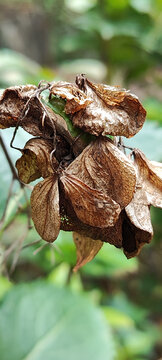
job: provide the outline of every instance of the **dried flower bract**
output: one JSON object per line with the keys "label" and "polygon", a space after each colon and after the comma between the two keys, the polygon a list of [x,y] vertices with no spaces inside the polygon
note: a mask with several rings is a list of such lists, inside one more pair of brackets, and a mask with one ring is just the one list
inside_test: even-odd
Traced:
{"label": "dried flower bract", "polygon": [[7,88],[0,97],[0,128],[16,127],[11,144],[12,148],[17,129],[20,126],[33,136],[21,150],[21,156],[16,163],[19,179],[24,185],[40,178],[44,178],[35,185],[31,194],[31,214],[36,230],[45,241],[52,242],[56,239],[61,229],[65,231],[73,231],[77,254],[77,261],[74,271],[93,259],[105,241],[119,248],[123,248],[125,255],[129,258],[138,254],[143,245],[150,242],[153,235],[150,213],[150,205],[162,208],[162,164],[153,161],[149,161],[139,149],[135,149],[127,156],[118,136],[132,137],[142,128],[147,113],[136,96],[131,94],[127,90],[91,82],[82,75],[78,75],[75,84],[60,81],[36,86],[30,85]]}

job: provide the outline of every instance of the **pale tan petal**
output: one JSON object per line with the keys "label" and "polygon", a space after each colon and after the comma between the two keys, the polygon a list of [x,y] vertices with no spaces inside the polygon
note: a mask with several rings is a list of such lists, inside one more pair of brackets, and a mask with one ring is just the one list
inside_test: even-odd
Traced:
{"label": "pale tan petal", "polygon": [[103,242],[99,240],[94,240],[89,237],[84,237],[86,236],[74,232],[73,235],[74,242],[76,246],[77,254],[77,261],[75,266],[73,269],[74,273],[75,272],[87,263],[91,261],[94,258],[101,248],[103,244]]}
{"label": "pale tan petal", "polygon": [[26,144],[23,150],[23,154],[21,158],[17,160],[16,165],[18,171],[18,175],[21,181],[25,183],[28,183],[40,177],[46,178],[54,173],[54,169],[58,170],[57,169],[59,164],[53,155],[52,160],[52,165],[51,162],[50,155],[53,149],[53,142],[49,140],[39,139],[41,138],[37,138],[35,139],[30,139]]}

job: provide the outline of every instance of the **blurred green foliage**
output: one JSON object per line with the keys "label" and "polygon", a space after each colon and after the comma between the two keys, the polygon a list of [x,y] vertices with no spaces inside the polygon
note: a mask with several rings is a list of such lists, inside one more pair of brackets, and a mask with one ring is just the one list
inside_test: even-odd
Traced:
{"label": "blurred green foliage", "polygon": [[[28,245],[40,239],[34,229],[27,231],[27,207],[26,198],[18,183],[14,181],[12,197],[9,201],[0,233],[0,263],[1,267],[0,286],[0,360],[36,359],[61,360],[77,358],[104,360],[158,360],[162,355],[161,333],[162,329],[162,292],[161,243],[162,237],[161,210],[152,208],[152,217],[155,233],[152,243],[144,248],[138,258],[127,260],[120,250],[106,243],[93,261],[85,266],[75,275],[72,271],[76,258],[75,247],[70,233],[60,232],[58,239],[53,245],[46,244],[41,240],[31,246]],[[8,46],[5,34],[4,20],[0,23],[0,43],[3,47],[0,51],[0,88],[21,84],[30,83],[38,84],[40,80],[74,79],[75,73],[85,73],[96,81],[128,87],[140,97],[147,111],[147,120],[141,132],[131,139],[126,139],[127,146],[140,147],[151,160],[162,161],[162,107],[161,103],[162,93],[162,35],[161,31],[162,15],[162,0],[45,0],[41,1],[25,0],[6,0],[5,4],[0,0],[0,14],[7,16],[8,31],[19,22],[14,17],[16,12],[23,24],[24,14],[33,30],[33,40],[40,51],[34,36],[36,23],[32,23],[32,14],[36,13],[40,23],[39,13],[45,16],[48,29],[47,48],[42,44],[43,51],[47,51],[47,63],[38,64],[32,51],[29,59],[25,51],[18,48],[18,38],[9,49],[3,49]],[[0,148],[0,180],[0,219],[3,214],[12,177],[8,164]],[[14,130],[10,129],[1,132],[13,163],[19,157],[19,153],[8,147]],[[15,142],[21,148],[30,137],[24,131],[19,130]],[[22,236],[27,233],[22,245]],[[29,188],[27,196],[31,195]],[[21,32],[18,27],[20,39]]]}

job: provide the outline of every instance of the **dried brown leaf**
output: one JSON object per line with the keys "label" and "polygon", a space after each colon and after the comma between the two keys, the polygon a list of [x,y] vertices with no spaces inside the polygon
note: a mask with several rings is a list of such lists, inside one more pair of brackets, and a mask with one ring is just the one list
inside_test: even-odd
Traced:
{"label": "dried brown leaf", "polygon": [[146,115],[146,112],[136,96],[130,93],[124,89],[119,88],[101,84],[96,84],[91,82],[87,79],[82,77],[77,77],[77,83],[80,88],[85,91],[87,97],[93,101],[88,105],[87,105],[86,109],[82,109],[75,114],[72,119],[74,125],[80,128],[85,131],[97,136],[100,135],[118,135],[128,137],[128,138],[136,134],[142,127],[144,123]]}
{"label": "dried brown leaf", "polygon": [[80,110],[85,108],[91,101],[91,99],[88,99],[88,98],[84,92],[79,89],[76,85],[71,83],[60,81],[56,83],[51,87],[51,94],[56,95],[64,99],[66,99],[66,103],[65,110],[67,114],[72,114]]}
{"label": "dried brown leaf", "polygon": [[70,164],[66,170],[66,175],[70,174],[75,176],[85,183],[87,185],[97,190],[110,197],[117,203],[120,205],[121,209],[128,205],[132,198],[135,190],[136,180],[136,174],[134,166],[132,162],[113,144],[110,139],[101,137],[90,143],[76,159]]}
{"label": "dried brown leaf", "polygon": [[117,219],[121,210],[119,205],[107,195],[102,192],[90,187],[76,177],[65,172],[64,172],[60,179],[65,191],[65,195],[68,201],[70,201],[78,218],[84,223],[90,225],[94,226],[101,227],[113,226]]}
{"label": "dried brown leaf", "polygon": [[58,167],[58,163],[54,156],[52,158],[53,162],[53,166],[52,168],[51,162],[50,155],[53,149],[53,142],[49,140],[39,139],[41,138],[37,138],[35,139],[30,139],[26,144],[23,150],[23,154],[21,158],[17,160],[16,165],[18,171],[18,175],[21,181],[25,183],[29,183],[34,180],[42,176],[44,178],[45,178],[53,174],[54,171],[53,168],[57,169]]}
{"label": "dried brown leaf", "polygon": [[74,273],[88,262],[90,262],[96,255],[101,248],[103,244],[103,242],[99,240],[94,240],[89,237],[84,237],[86,236],[74,232],[73,235],[74,242],[76,246],[77,254],[77,261],[75,266],[73,269]]}
{"label": "dried brown leaf", "polygon": [[39,234],[42,238],[48,242],[53,242],[57,237],[59,233],[60,229],[60,223],[59,204],[59,200],[58,181],[56,176],[51,176],[38,183],[34,188],[31,195],[31,204],[32,218],[36,229]]}

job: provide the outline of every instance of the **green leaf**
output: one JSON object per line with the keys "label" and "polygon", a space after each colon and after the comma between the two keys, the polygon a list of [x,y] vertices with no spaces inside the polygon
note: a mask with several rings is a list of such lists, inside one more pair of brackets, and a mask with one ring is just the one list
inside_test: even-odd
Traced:
{"label": "green leaf", "polygon": [[117,309],[114,308],[109,306],[105,306],[101,308],[104,310],[104,314],[106,318],[113,327],[118,329],[119,328],[133,327],[134,326],[134,322],[131,317],[130,317]]}
{"label": "green leaf", "polygon": [[49,93],[46,89],[43,93],[42,91],[42,99],[45,104],[51,108],[54,112],[55,113],[60,115],[65,121],[67,125],[68,130],[70,133],[74,138],[80,135],[81,135],[81,138],[85,144],[88,144],[96,137],[92,135],[84,132],[78,128],[74,126],[70,118],[65,112],[64,108],[65,108],[66,101],[63,99],[57,96],[52,96],[51,100],[50,98],[49,100]]}
{"label": "green leaf", "polygon": [[128,260],[124,255],[121,249],[118,249],[111,245],[107,243],[108,244],[105,243],[99,252],[96,256],[91,262],[86,264],[82,269],[81,271],[85,274],[86,274],[97,277],[104,276],[104,277],[117,276],[121,276],[127,273],[136,271],[138,268],[138,259],[134,258]]}
{"label": "green leaf", "polygon": [[81,130],[73,126],[72,122],[69,117],[65,112],[64,110],[66,102],[65,100],[56,96],[52,96],[51,100],[50,98],[49,100],[49,91],[46,90],[41,94],[43,102],[51,108],[54,112],[54,113],[58,114],[65,120],[69,131],[73,137],[74,137],[78,136],[81,132]]}
{"label": "green leaf", "polygon": [[41,79],[51,80],[55,74],[50,69],[41,67],[38,63],[30,59],[26,56],[18,52],[8,49],[1,49],[0,52],[0,87],[6,87],[15,85],[19,85],[27,83],[37,84]]}
{"label": "green leaf", "polygon": [[55,255],[57,263],[62,262],[66,262],[72,266],[72,268],[75,264],[76,260],[76,249],[73,240],[72,236],[72,232],[70,232],[60,231],[59,235],[55,243],[59,250],[58,252],[56,248],[56,252]]}
{"label": "green leaf", "polygon": [[0,86],[7,87],[13,85],[23,84],[32,78],[36,79],[41,69],[41,68],[36,62],[31,60],[25,56],[15,51],[14,51],[7,49],[1,49],[0,52]]}
{"label": "green leaf", "polygon": [[[0,145],[0,180],[1,178],[0,185],[0,218],[2,216],[7,198],[10,184],[12,180],[12,173],[6,158],[2,149]],[[1,135],[5,144],[7,150],[13,163],[13,165],[19,156],[20,158],[20,152],[16,150],[10,148],[10,142],[12,138],[13,132],[14,130],[10,128],[10,129],[1,130]],[[16,139],[16,145],[21,148],[22,147],[23,148],[26,142],[31,136],[21,129],[17,132]],[[13,192],[17,192],[17,191],[20,187],[17,181],[14,182]],[[12,208],[14,211],[15,207],[13,205],[14,200],[13,198],[12,204]]]}
{"label": "green leaf", "polygon": [[7,210],[6,208],[5,216],[3,218],[3,225],[0,231],[0,235],[1,233],[1,231],[3,231],[13,218],[13,214],[16,213],[17,210],[19,206],[20,202],[22,202],[23,198],[24,198],[24,194],[23,189],[20,188],[20,189],[15,192],[11,197],[7,205]]}
{"label": "green leaf", "polygon": [[146,308],[142,308],[142,306],[139,306],[130,300],[124,292],[118,292],[118,293],[111,297],[109,296],[107,299],[107,305],[115,310],[116,310],[123,314],[133,320],[131,321],[137,325],[143,324],[145,323],[148,312]]}
{"label": "green leaf", "polygon": [[120,333],[120,337],[122,340],[123,347],[128,357],[126,358],[131,359],[144,359],[149,358],[150,353],[152,353],[154,347],[158,337],[158,331],[152,327],[151,331],[144,331],[136,329],[137,328],[131,329],[132,328],[126,329],[121,335]]}
{"label": "green leaf", "polygon": [[99,309],[97,308],[84,297],[72,293],[66,289],[57,288],[49,284],[41,282],[18,285],[6,295],[0,309],[0,349],[1,359],[6,360],[63,360],[67,359],[74,360],[87,360],[91,359],[96,360],[110,360],[114,359],[114,349],[110,331],[105,322]]}
{"label": "green leaf", "polygon": [[152,0],[131,0],[131,4],[134,9],[140,12],[145,13],[151,13],[152,9]]}
{"label": "green leaf", "polygon": [[2,276],[0,276],[0,301],[1,299],[8,290],[12,287],[12,283],[6,278]]}
{"label": "green leaf", "polygon": [[155,98],[147,98],[144,102],[143,100],[143,105],[146,109],[147,113],[147,116],[149,120],[154,120],[159,121],[162,125],[162,103]]}
{"label": "green leaf", "polygon": [[162,134],[162,127],[159,126],[157,122],[146,121],[141,131],[131,139],[124,139],[125,146],[126,145],[130,147],[137,148],[138,148],[144,152],[147,157],[151,160],[162,161],[162,148],[161,144]]}

